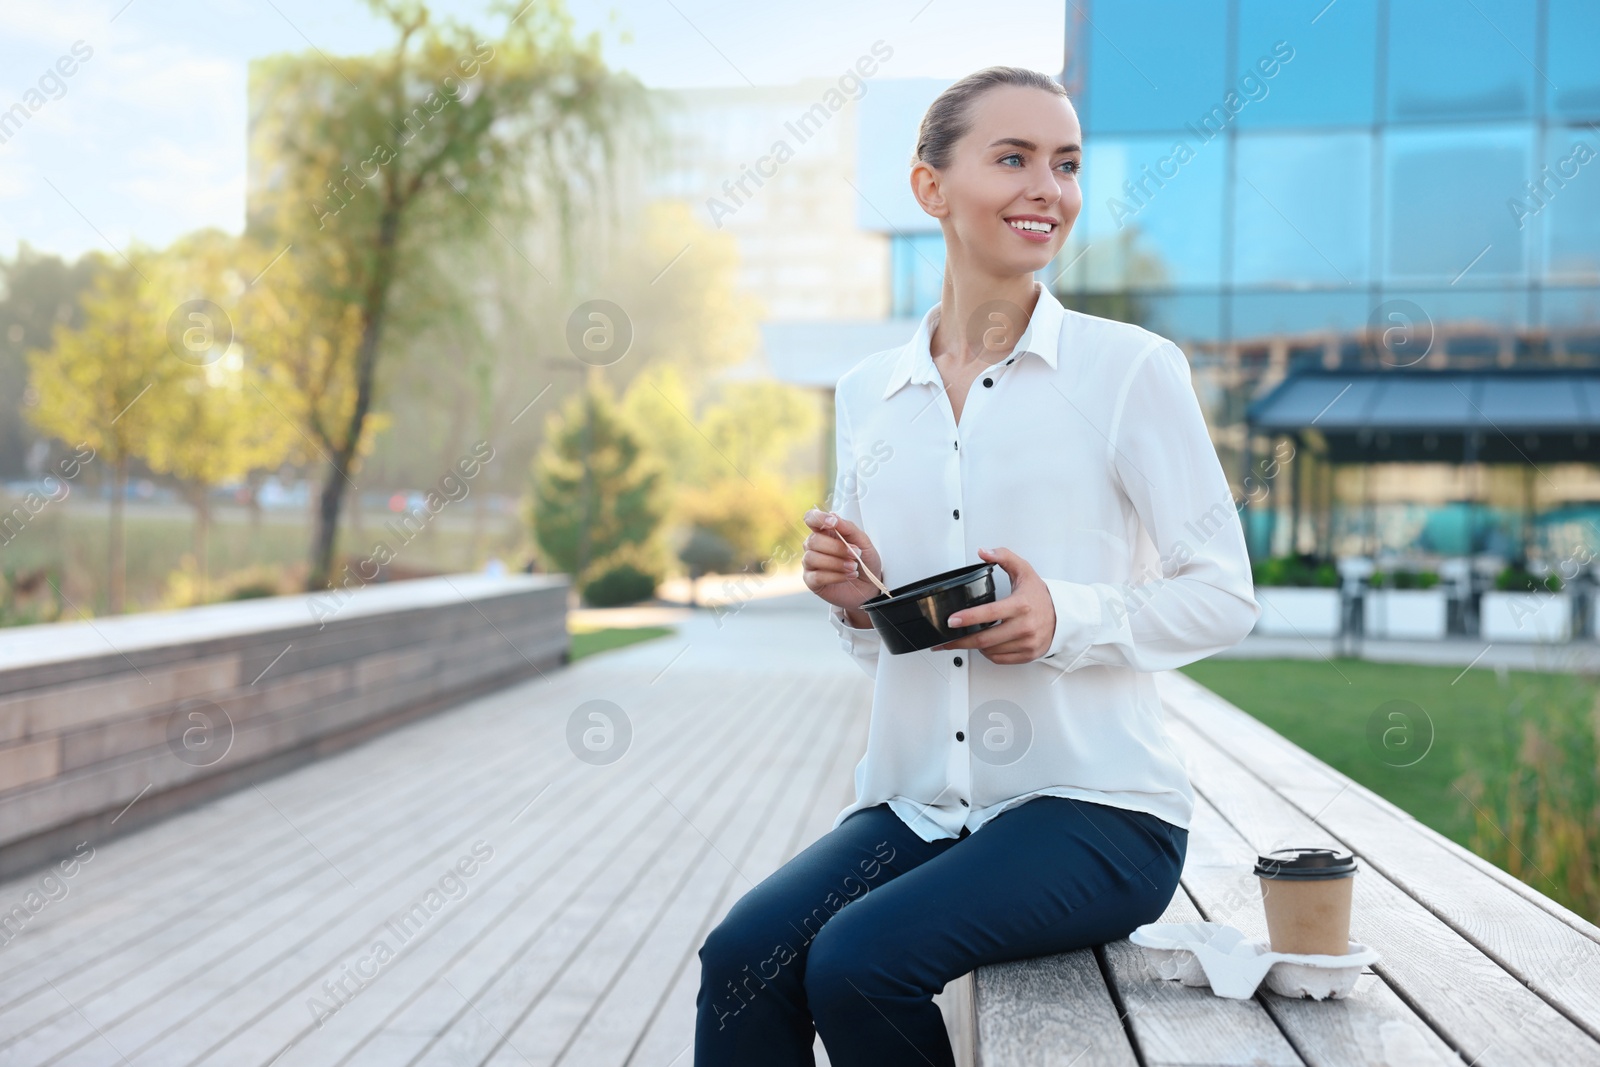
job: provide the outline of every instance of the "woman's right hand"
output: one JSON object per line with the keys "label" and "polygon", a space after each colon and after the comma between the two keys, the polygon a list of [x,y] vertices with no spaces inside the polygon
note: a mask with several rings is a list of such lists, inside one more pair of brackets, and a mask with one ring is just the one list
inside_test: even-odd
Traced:
{"label": "woman's right hand", "polygon": [[803,543],[805,551],[802,561],[803,577],[806,586],[824,600],[849,612],[858,610],[862,603],[881,592],[858,568],[855,557],[835,532],[858,548],[867,567],[881,579],[882,571],[879,555],[869,538],[859,527],[833,512],[809,509],[803,519],[812,530]]}

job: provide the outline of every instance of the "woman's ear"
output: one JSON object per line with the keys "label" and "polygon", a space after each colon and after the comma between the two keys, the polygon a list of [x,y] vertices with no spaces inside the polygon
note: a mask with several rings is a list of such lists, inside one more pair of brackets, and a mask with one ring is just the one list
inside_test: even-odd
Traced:
{"label": "woman's ear", "polygon": [[926,162],[918,161],[912,166],[909,179],[912,193],[924,211],[932,217],[942,219],[948,215],[949,210],[942,192],[942,187],[939,176]]}

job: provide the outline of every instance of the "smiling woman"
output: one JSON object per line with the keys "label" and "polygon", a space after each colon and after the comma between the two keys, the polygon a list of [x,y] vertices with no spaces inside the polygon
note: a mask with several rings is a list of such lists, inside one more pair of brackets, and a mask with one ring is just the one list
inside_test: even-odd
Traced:
{"label": "smiling woman", "polygon": [[[1160,917],[1178,886],[1195,799],[1181,755],[1165,729],[1152,675],[1237,644],[1258,618],[1242,529],[1179,347],[1138,326],[1069,311],[1033,276],[1057,256],[1082,207],[1080,121],[1061,84],[1037,71],[995,66],[955,82],[927,110],[907,179],[922,210],[940,223],[947,255],[942,294],[906,344],[865,357],[836,384],[838,477],[831,512],[806,512],[805,584],[827,603],[842,646],[875,681],[866,753],[855,770],[855,797],[825,834],[740,899],[702,945],[695,1065],[808,1063],[818,1034],[834,1066],[955,1062],[935,993],[979,966],[1106,943]],[[889,612],[863,613],[880,594],[867,572],[898,588],[974,563],[994,577],[994,597],[934,623],[962,633],[929,649],[883,640]],[[811,914],[838,880],[883,841],[895,850],[858,897],[830,915],[796,967],[750,969]],[[867,479],[858,474],[870,441],[894,455]]]}

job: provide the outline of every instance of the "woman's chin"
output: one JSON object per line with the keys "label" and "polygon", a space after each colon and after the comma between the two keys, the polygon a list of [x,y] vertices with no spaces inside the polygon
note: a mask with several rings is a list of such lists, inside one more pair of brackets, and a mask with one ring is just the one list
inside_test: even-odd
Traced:
{"label": "woman's chin", "polygon": [[997,261],[997,273],[1014,275],[1032,273],[1042,270],[1052,262],[1058,250],[1053,243],[1040,245],[1035,249],[1008,249]]}

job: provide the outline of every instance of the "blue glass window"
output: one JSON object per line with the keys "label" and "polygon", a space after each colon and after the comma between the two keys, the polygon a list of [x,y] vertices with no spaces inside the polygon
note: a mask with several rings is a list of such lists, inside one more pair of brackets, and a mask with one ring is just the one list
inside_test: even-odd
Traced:
{"label": "blue glass window", "polygon": [[1540,294],[1542,325],[1554,331],[1584,330],[1588,337],[1595,339],[1596,347],[1585,352],[1600,358],[1600,288],[1585,287],[1581,288],[1548,288]]}
{"label": "blue glass window", "polygon": [[1371,125],[1376,117],[1375,92],[1377,23],[1376,0],[1342,0],[1330,6],[1326,0],[1240,0],[1236,82],[1250,76],[1262,95],[1240,110],[1235,121],[1241,129],[1290,126]]}
{"label": "blue glass window", "polygon": [[[1387,287],[1382,291],[1379,309],[1400,301],[1397,320],[1415,325],[1419,336],[1427,336],[1422,332],[1430,322],[1434,332],[1433,349],[1437,350],[1446,341],[1439,337],[1439,333],[1460,334],[1469,326],[1480,326],[1492,333],[1503,330],[1526,329],[1529,323],[1529,291],[1525,288],[1505,288],[1475,289],[1466,287],[1465,282],[1454,287],[1414,288]],[[1404,308],[1405,303],[1413,306],[1409,311]]]}
{"label": "blue glass window", "polygon": [[1139,3],[1105,3],[1067,8],[1068,26],[1080,17],[1084,43],[1087,47],[1085,109],[1080,115],[1086,139],[1107,133],[1182,129],[1222,101],[1225,91],[1227,4],[1224,0],[1149,0]]}
{"label": "blue glass window", "polygon": [[893,317],[920,317],[941,299],[945,250],[942,232],[892,236],[891,251]]}
{"label": "blue glass window", "polygon": [[1090,247],[1073,271],[1081,271],[1081,286],[1098,291],[1220,285],[1226,142],[1222,136],[1205,143],[1195,138],[1163,135],[1120,138],[1096,138],[1086,133],[1083,176],[1084,202],[1075,229],[1081,229]]}
{"label": "blue glass window", "polygon": [[1529,190],[1526,185],[1513,196],[1514,212],[1525,228],[1534,225],[1543,236],[1545,280],[1555,283],[1600,283],[1600,133],[1591,126],[1549,127],[1545,141],[1544,167]]}
{"label": "blue glass window", "polygon": [[1372,310],[1369,292],[1256,292],[1236,292],[1231,301],[1231,337],[1240,341],[1269,338],[1281,335],[1312,335],[1322,333],[1353,333],[1365,327],[1369,321]]}
{"label": "blue glass window", "polygon": [[1395,121],[1433,121],[1443,119],[1498,119],[1532,117],[1537,81],[1543,83],[1535,67],[1535,5],[1524,0],[1409,0],[1388,5],[1389,31],[1387,53],[1388,117]]}
{"label": "blue glass window", "polygon": [[1548,0],[1548,49],[1545,76],[1540,81],[1546,92],[1547,109],[1550,117],[1564,119],[1600,119],[1600,65],[1595,56],[1600,41],[1600,5],[1593,0]]}
{"label": "blue glass window", "polygon": [[1385,275],[1391,280],[1474,284],[1526,279],[1530,230],[1520,225],[1508,205],[1532,172],[1533,130],[1524,125],[1385,130],[1385,172],[1384,195]]}
{"label": "blue glass window", "polygon": [[1370,271],[1372,134],[1354,131],[1314,133],[1240,133],[1237,138],[1234,209],[1233,271],[1235,285],[1299,286],[1310,285],[1342,286],[1366,284]]}

